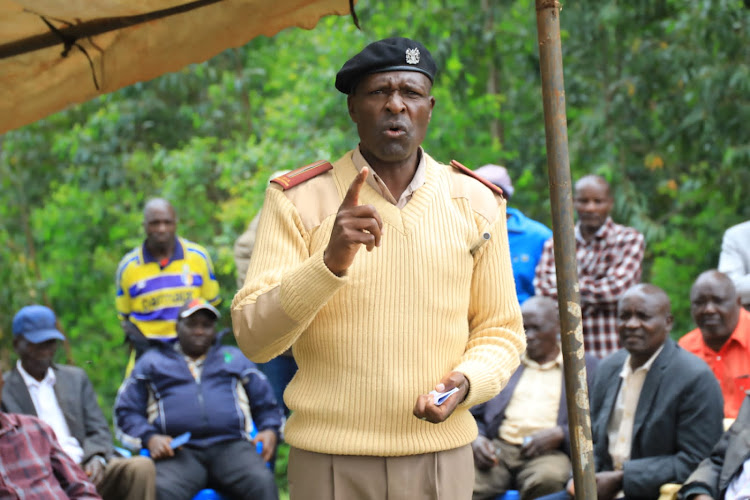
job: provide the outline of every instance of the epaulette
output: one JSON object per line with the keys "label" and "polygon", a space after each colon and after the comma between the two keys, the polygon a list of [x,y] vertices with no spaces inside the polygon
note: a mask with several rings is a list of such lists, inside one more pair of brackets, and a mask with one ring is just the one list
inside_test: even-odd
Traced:
{"label": "epaulette", "polygon": [[280,185],[284,191],[325,172],[333,168],[333,165],[329,162],[325,160],[321,160],[314,163],[301,167],[286,174],[276,177],[270,181]]}
{"label": "epaulette", "polygon": [[502,197],[503,193],[502,189],[479,175],[467,167],[455,160],[451,160],[450,165],[454,168],[462,173],[474,178],[486,186],[490,189],[496,194]]}

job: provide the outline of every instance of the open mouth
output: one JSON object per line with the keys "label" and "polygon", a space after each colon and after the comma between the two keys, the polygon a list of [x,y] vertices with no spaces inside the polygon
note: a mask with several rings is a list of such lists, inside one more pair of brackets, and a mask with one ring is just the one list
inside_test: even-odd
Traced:
{"label": "open mouth", "polygon": [[399,124],[389,124],[385,131],[386,135],[393,136],[398,136],[402,135],[406,133],[405,127]]}

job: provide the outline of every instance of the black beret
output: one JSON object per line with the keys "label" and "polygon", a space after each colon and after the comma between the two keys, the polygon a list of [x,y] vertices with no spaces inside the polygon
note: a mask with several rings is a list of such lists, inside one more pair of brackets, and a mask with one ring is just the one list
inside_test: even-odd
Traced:
{"label": "black beret", "polygon": [[360,52],[346,62],[336,76],[335,87],[341,92],[347,94],[351,93],[360,79],[368,74],[391,71],[414,71],[424,73],[432,82],[437,71],[437,67],[429,51],[419,42],[407,38],[396,37],[385,39],[371,43]]}

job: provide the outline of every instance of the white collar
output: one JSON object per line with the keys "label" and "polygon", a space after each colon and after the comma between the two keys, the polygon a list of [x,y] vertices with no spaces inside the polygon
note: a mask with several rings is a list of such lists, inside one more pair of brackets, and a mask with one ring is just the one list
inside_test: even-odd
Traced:
{"label": "white collar", "polygon": [[628,354],[620,374],[620,377],[624,378],[630,374],[641,371],[645,371],[648,372],[658,356],[662,351],[664,347],[664,343],[643,365],[642,365],[634,370],[631,367],[630,362],[631,358],[630,354]]}
{"label": "white collar", "polygon": [[37,380],[33,377],[23,368],[20,359],[17,362],[17,369],[23,378],[24,382],[27,387],[39,387],[43,385],[47,385],[53,388],[56,382],[56,377],[54,372],[50,366],[47,371],[44,378],[40,381]]}

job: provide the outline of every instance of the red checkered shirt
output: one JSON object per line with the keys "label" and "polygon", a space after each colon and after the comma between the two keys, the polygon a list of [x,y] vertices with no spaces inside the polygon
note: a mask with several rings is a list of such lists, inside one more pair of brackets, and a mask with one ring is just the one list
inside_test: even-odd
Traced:
{"label": "red checkered shirt", "polygon": [[[582,322],[585,350],[590,353],[601,358],[616,351],[620,346],[616,326],[618,298],[628,289],[640,281],[641,273],[641,264],[645,247],[643,235],[632,228],[616,224],[609,217],[590,241],[586,242],[580,234],[579,223],[575,228],[577,265],[582,311]],[[557,283],[554,259],[553,241],[551,237],[545,244],[540,261],[537,266],[534,282],[536,294],[557,298]]]}
{"label": "red checkered shirt", "polygon": [[69,458],[58,443],[52,430],[49,426],[37,418],[32,416],[0,412],[0,498],[34,500],[100,499],[93,484],[89,482],[86,475],[80,467]]}

